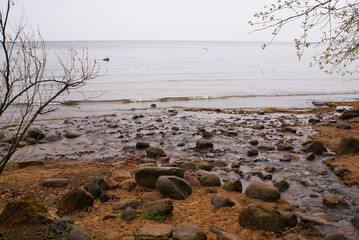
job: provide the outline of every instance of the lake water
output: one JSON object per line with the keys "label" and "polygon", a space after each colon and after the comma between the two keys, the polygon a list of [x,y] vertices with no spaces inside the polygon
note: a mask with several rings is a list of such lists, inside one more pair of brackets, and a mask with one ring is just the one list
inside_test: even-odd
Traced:
{"label": "lake water", "polygon": [[[62,58],[70,46],[76,49],[88,48],[90,58],[98,60],[100,67],[99,76],[90,82],[81,89],[63,97],[66,101],[80,101],[109,102],[121,108],[144,107],[148,106],[152,103],[162,106],[206,107],[225,108],[245,108],[268,107],[303,108],[312,106],[311,101],[344,100],[355,100],[359,92],[359,82],[352,76],[329,75],[322,72],[315,66],[310,69],[309,64],[316,50],[309,50],[300,62],[298,61],[293,43],[275,43],[265,50],[261,50],[261,43],[257,42],[158,42],[104,41],[92,42],[81,41],[77,42],[46,42],[49,53],[49,62],[48,69],[55,72],[59,70],[55,53]],[[101,60],[107,57],[111,60],[107,62]]]}

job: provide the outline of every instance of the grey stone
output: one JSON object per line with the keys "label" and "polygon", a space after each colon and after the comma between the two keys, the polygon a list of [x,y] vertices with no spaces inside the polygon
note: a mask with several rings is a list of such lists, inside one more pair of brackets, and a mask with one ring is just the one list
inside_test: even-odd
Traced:
{"label": "grey stone", "polygon": [[112,209],[115,210],[124,210],[129,207],[136,209],[141,206],[141,202],[135,199],[123,199],[121,200],[120,200],[114,205]]}
{"label": "grey stone", "polygon": [[207,235],[204,232],[204,231],[197,227],[186,223],[182,223],[173,229],[172,234],[172,236],[173,240],[205,240],[207,239]]}
{"label": "grey stone", "polygon": [[281,195],[279,191],[276,187],[264,183],[262,182],[254,181],[250,183],[245,192],[246,196],[250,198],[255,198],[259,199],[263,201],[270,202],[275,201],[279,199]]}
{"label": "grey stone", "polygon": [[227,190],[228,191],[242,192],[242,184],[240,180],[236,178],[233,178],[231,179],[227,182],[224,184],[223,189]]}
{"label": "grey stone", "polygon": [[200,182],[201,186],[220,186],[221,184],[220,178],[215,174],[214,173],[211,173],[204,175],[200,178]]}
{"label": "grey stone", "polygon": [[123,212],[120,217],[121,217],[121,219],[125,221],[129,221],[136,218],[136,214],[135,210],[131,207],[127,207]]}
{"label": "grey stone", "polygon": [[75,225],[72,225],[62,237],[68,240],[90,240],[90,236],[82,229],[79,227]]}
{"label": "grey stone", "polygon": [[213,148],[213,143],[206,139],[202,138],[200,140],[199,138],[196,142],[196,148],[199,149],[204,149]]}
{"label": "grey stone", "polygon": [[69,213],[86,208],[93,205],[94,199],[89,193],[82,188],[77,188],[62,196],[56,205],[58,209],[64,212]]}
{"label": "grey stone", "polygon": [[147,187],[151,188],[155,188],[156,186],[157,181],[158,177],[163,176],[175,176],[183,178],[184,174],[184,173],[183,169],[175,167],[144,167],[137,169],[137,170],[135,174],[135,179],[138,185]]}
{"label": "grey stone", "polygon": [[154,225],[149,225],[141,227],[141,228],[136,231],[135,236],[136,240],[167,240],[171,238],[173,228],[171,225],[165,224],[152,224]]}
{"label": "grey stone", "polygon": [[192,188],[191,184],[187,181],[185,179],[174,176],[160,176],[157,181],[156,186],[159,191],[164,195],[174,199],[185,199],[192,194]]}
{"label": "grey stone", "polygon": [[69,179],[61,178],[53,178],[49,179],[46,179],[41,185],[49,187],[66,187],[69,183]]}
{"label": "grey stone", "polygon": [[164,150],[162,148],[158,147],[150,147],[146,149],[146,156],[149,157],[155,157],[153,158],[164,156]]}
{"label": "grey stone", "polygon": [[230,199],[225,197],[220,194],[216,194],[211,200],[211,202],[215,207],[215,208],[219,209],[225,207],[231,207],[235,205],[235,203]]}

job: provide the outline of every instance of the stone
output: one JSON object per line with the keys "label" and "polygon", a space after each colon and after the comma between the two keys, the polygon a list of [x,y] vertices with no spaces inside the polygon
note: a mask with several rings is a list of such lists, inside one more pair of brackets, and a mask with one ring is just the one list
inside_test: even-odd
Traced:
{"label": "stone", "polygon": [[111,219],[115,219],[119,217],[118,214],[107,214],[109,215],[105,215],[102,219],[102,221],[105,221]]}
{"label": "stone", "polygon": [[222,231],[220,231],[217,235],[216,240],[241,240],[243,239],[238,236],[234,234]]}
{"label": "stone", "polygon": [[213,143],[210,141],[206,139],[202,138],[200,140],[199,138],[196,142],[196,148],[199,149],[204,149],[213,148]]}
{"label": "stone", "polygon": [[141,211],[139,212],[144,212],[150,215],[155,214],[153,215],[167,216],[171,214],[173,210],[173,206],[172,202],[168,199],[164,199],[162,200],[158,200],[143,204],[139,210]]}
{"label": "stone", "polygon": [[209,138],[213,137],[213,134],[207,131],[203,131],[202,134],[202,138],[208,139]]}
{"label": "stone", "polygon": [[184,179],[188,181],[192,187],[195,187],[200,185],[200,184],[197,178],[191,175],[184,175]]}
{"label": "stone", "polygon": [[258,140],[250,140],[249,143],[250,145],[255,146],[259,144]]}
{"label": "stone", "polygon": [[294,213],[285,211],[279,211],[279,212],[284,220],[285,226],[288,227],[292,228],[296,226],[298,224],[297,217]]}
{"label": "stone", "polygon": [[242,184],[240,180],[236,178],[233,178],[231,179],[227,182],[224,184],[223,189],[227,190],[228,191],[232,191],[241,193],[242,191]]}
{"label": "stone", "polygon": [[250,198],[254,198],[259,199],[266,202],[272,202],[280,199],[281,195],[279,191],[276,187],[264,183],[262,182],[254,181],[250,183],[245,192],[246,196]]}
{"label": "stone", "polygon": [[207,171],[211,171],[213,169],[214,165],[212,163],[208,162],[200,162],[197,166],[197,168],[203,170]]}
{"label": "stone", "polygon": [[157,181],[158,177],[163,176],[175,176],[183,178],[184,174],[184,173],[183,169],[175,167],[143,167],[136,170],[135,174],[135,178],[136,182],[138,185],[150,188],[155,188],[156,186]]}
{"label": "stone", "polygon": [[68,217],[64,217],[60,219],[54,223],[53,222],[50,226],[58,232],[62,233],[63,231],[64,233],[70,224],[74,224],[75,221]]}
{"label": "stone", "polygon": [[150,144],[146,142],[137,142],[136,144],[136,148],[139,149],[146,149],[150,147]]}
{"label": "stone", "polygon": [[316,117],[313,117],[308,120],[309,123],[313,123],[313,124],[321,122],[321,120],[320,119]]}
{"label": "stone", "polygon": [[103,176],[103,181],[100,182],[100,185],[101,189],[106,190],[110,190],[114,189],[118,187],[118,182],[113,179],[113,178],[105,176],[104,178]]}
{"label": "stone", "polygon": [[81,187],[70,191],[61,197],[56,206],[60,210],[65,213],[69,213],[74,212],[78,210],[83,210],[83,209],[93,205],[94,201],[94,198],[86,191]]}
{"label": "stone", "polygon": [[111,178],[116,181],[122,181],[128,179],[132,178],[131,177],[131,176],[130,172],[123,170],[116,170],[111,173]]}
{"label": "stone", "polygon": [[350,221],[355,228],[358,229],[359,229],[359,215],[356,216],[350,219]]}
{"label": "stone", "polygon": [[53,178],[49,179],[46,179],[43,183],[42,181],[41,185],[49,187],[66,187],[69,183],[69,179],[61,178]]}
{"label": "stone", "polygon": [[275,167],[271,166],[267,166],[263,169],[267,172],[274,172],[276,170]]}
{"label": "stone", "polygon": [[20,169],[31,166],[37,166],[44,165],[44,162],[39,160],[32,160],[28,161],[21,161],[17,162],[17,167]]}
{"label": "stone", "polygon": [[14,227],[18,225],[29,224],[42,224],[49,223],[53,221],[53,219],[48,212],[45,206],[33,195],[28,195],[21,199],[16,201],[9,201],[0,215],[0,225],[6,228]]}
{"label": "stone", "polygon": [[98,183],[94,181],[92,181],[88,186],[86,190],[96,199],[96,198],[100,198],[103,193],[103,191]]}
{"label": "stone", "polygon": [[160,200],[164,198],[164,197],[161,193],[157,192],[146,192],[142,194],[140,199],[142,203],[148,203],[154,201]]}
{"label": "stone", "polygon": [[343,137],[340,142],[337,148],[337,154],[340,155],[348,154],[359,153],[359,139],[354,137]]}
{"label": "stone", "polygon": [[277,188],[279,188],[277,189],[281,192],[283,192],[288,189],[290,185],[289,184],[288,182],[284,180],[280,180],[280,181],[274,183],[273,186]]}
{"label": "stone", "polygon": [[353,128],[349,125],[344,123],[341,123],[337,124],[336,128],[341,129],[349,129]]}
{"label": "stone", "polygon": [[160,192],[164,195],[174,199],[178,199],[181,200],[185,199],[192,194],[192,187],[190,183],[185,180],[185,179],[174,176],[160,176],[157,181],[156,186],[159,191]]}
{"label": "stone", "polygon": [[59,134],[54,134],[46,136],[38,142],[41,144],[48,143],[49,143],[61,140],[62,138],[63,137]]}
{"label": "stone", "polygon": [[217,193],[217,190],[213,189],[203,188],[199,190],[198,193],[200,196],[201,196],[212,193]]}
{"label": "stone", "polygon": [[258,150],[254,149],[251,149],[247,151],[247,155],[250,157],[259,155],[258,154]]}
{"label": "stone", "polygon": [[120,186],[121,188],[126,190],[130,192],[131,191],[137,186],[137,184],[135,180],[133,179],[129,179],[122,181],[120,184]]}
{"label": "stone", "polygon": [[315,160],[315,154],[311,152],[312,153],[308,153],[306,157],[306,159],[310,161]]}
{"label": "stone", "polygon": [[304,146],[302,150],[307,153],[313,153],[318,155],[322,155],[324,153],[322,152],[327,152],[327,150],[324,146],[320,141],[312,141],[304,145]]}
{"label": "stone", "polygon": [[163,149],[159,147],[150,147],[146,149],[146,155],[147,157],[151,157],[155,158],[157,157],[161,157],[165,155]]}
{"label": "stone", "polygon": [[294,134],[298,131],[294,128],[290,127],[283,127],[282,130],[283,132],[287,132],[294,133]]}
{"label": "stone", "polygon": [[350,111],[346,111],[342,113],[339,117],[339,119],[345,120],[348,119],[354,118],[359,116],[359,110],[348,110]]}
{"label": "stone", "polygon": [[214,173],[211,173],[204,175],[200,178],[200,182],[201,186],[220,186],[221,184],[220,178],[215,174]]}
{"label": "stone", "polygon": [[103,203],[107,202],[111,200],[111,197],[105,193],[103,194],[102,194],[100,198],[100,202]]}
{"label": "stone", "polygon": [[63,238],[61,239],[74,240],[89,240],[91,239],[89,235],[81,228],[75,225],[72,225],[61,237]]}
{"label": "stone", "polygon": [[30,138],[32,138],[36,140],[40,140],[44,138],[45,138],[45,134],[38,128],[31,128],[27,133],[27,137]]}
{"label": "stone", "polygon": [[280,151],[290,151],[294,149],[292,145],[286,144],[278,144],[277,146],[277,150]]}
{"label": "stone", "polygon": [[216,194],[211,200],[211,202],[215,207],[215,208],[219,209],[225,207],[231,207],[235,205],[235,203],[230,199],[225,197],[220,194]]}
{"label": "stone", "polygon": [[257,130],[261,130],[265,128],[263,125],[254,125],[250,128]]}
{"label": "stone", "polygon": [[334,226],[334,224],[323,219],[322,218],[314,217],[307,216],[303,214],[300,214],[299,216],[300,222],[304,223],[308,223],[316,225],[323,225]]}
{"label": "stone", "polygon": [[173,229],[172,234],[172,236],[173,240],[205,240],[207,239],[207,235],[204,232],[204,231],[197,227],[186,223],[182,223]]}
{"label": "stone", "polygon": [[182,162],[180,165],[181,168],[185,171],[191,170],[195,170],[196,169],[196,165],[195,164],[191,162],[185,161],[186,162]]}
{"label": "stone", "polygon": [[216,160],[218,161],[214,161],[214,164],[216,167],[223,168],[228,166],[228,163],[226,161],[220,160]]}
{"label": "stone", "polygon": [[82,135],[81,133],[73,130],[65,130],[64,137],[71,139],[76,138]]}
{"label": "stone", "polygon": [[155,224],[151,225],[143,226],[136,231],[135,236],[136,240],[167,240],[171,238],[173,228],[171,225],[165,224]]}
{"label": "stone", "polygon": [[327,194],[323,196],[323,204],[331,208],[346,207],[348,206],[348,203],[341,197],[335,195]]}
{"label": "stone", "polygon": [[262,144],[258,146],[259,151],[260,150],[263,150],[268,151],[275,150],[275,147],[267,144]]}
{"label": "stone", "polygon": [[136,214],[135,210],[131,207],[127,207],[123,213],[121,214],[120,218],[125,221],[129,221],[136,218]]}
{"label": "stone", "polygon": [[121,199],[123,200],[119,200],[115,205],[114,203],[112,210],[124,210],[130,207],[134,209],[136,209],[140,207],[141,206],[141,202],[135,199]]}
{"label": "stone", "polygon": [[261,230],[278,233],[285,229],[285,224],[284,220],[281,215],[278,211],[272,208],[254,204],[250,203],[249,205],[245,207],[240,211],[238,219],[238,223],[243,227],[245,227],[251,230]]}
{"label": "stone", "polygon": [[329,235],[323,238],[323,240],[345,240],[349,239],[342,234],[331,234],[333,235]]}

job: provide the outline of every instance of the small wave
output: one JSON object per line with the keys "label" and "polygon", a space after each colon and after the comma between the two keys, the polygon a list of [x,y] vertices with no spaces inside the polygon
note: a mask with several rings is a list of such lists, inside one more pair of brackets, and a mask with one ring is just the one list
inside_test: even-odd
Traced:
{"label": "small wave", "polygon": [[289,97],[322,96],[342,95],[346,95],[359,94],[359,91],[352,91],[350,92],[341,92],[319,93],[304,93],[282,94],[257,94],[239,95],[217,96],[201,96],[185,97],[187,96],[179,97],[164,97],[160,98],[138,99],[134,99],[100,100],[73,100],[67,101],[63,104],[68,104],[73,105],[81,103],[92,103],[96,102],[101,103],[119,103],[126,104],[137,103],[160,102],[179,102],[194,101],[217,100],[222,100],[234,98],[250,98],[273,97]]}

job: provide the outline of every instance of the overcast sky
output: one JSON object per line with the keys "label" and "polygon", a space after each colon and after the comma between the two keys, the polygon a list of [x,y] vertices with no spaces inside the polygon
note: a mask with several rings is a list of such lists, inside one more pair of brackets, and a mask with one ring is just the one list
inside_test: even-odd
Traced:
{"label": "overcast sky", "polygon": [[[33,27],[39,27],[44,40],[194,40],[199,41],[203,40],[212,41],[261,41],[270,39],[270,32],[264,32],[249,34],[253,29],[248,25],[248,21],[253,19],[253,14],[262,9],[265,3],[269,4],[270,0],[256,0],[252,1],[234,0],[14,0],[15,4],[12,10],[12,18],[11,22],[18,21],[23,13],[25,21]],[[294,36],[292,32],[283,32],[278,40],[285,41],[293,41]]]}

